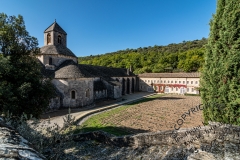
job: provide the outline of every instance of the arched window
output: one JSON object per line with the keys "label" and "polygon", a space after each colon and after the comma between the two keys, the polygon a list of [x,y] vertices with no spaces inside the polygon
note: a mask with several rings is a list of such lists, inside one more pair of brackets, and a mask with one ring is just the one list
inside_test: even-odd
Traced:
{"label": "arched window", "polygon": [[88,88],[86,91],[86,97],[88,97],[89,99],[90,95],[90,90]]}
{"label": "arched window", "polygon": [[75,91],[71,91],[71,99],[75,99],[76,98],[76,94]]}
{"label": "arched window", "polygon": [[49,65],[52,65],[52,59],[53,58],[49,57]]}
{"label": "arched window", "polygon": [[62,36],[58,35],[58,43],[61,44],[61,37]]}
{"label": "arched window", "polygon": [[50,44],[51,42],[51,36],[49,32],[47,35],[47,44]]}

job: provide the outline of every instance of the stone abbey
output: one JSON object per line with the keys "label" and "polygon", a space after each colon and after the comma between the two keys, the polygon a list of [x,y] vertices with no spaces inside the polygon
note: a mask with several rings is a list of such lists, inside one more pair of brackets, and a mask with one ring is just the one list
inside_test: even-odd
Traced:
{"label": "stone abbey", "polygon": [[117,99],[122,97],[122,95],[134,93],[137,89],[137,77],[132,72],[127,69],[97,66],[78,64],[78,59],[75,55],[71,50],[67,48],[67,34],[56,21],[48,27],[44,32],[44,46],[40,48],[40,53],[38,57],[42,64],[44,69],[43,74],[49,76],[53,78],[52,82],[54,85],[58,96],[50,101],[50,108],[71,107],[79,107],[86,106],[91,104],[95,101],[99,99],[108,98]]}
{"label": "stone abbey", "polygon": [[79,64],[78,63],[78,59],[72,51],[67,48],[67,34],[55,20],[44,32],[44,46],[40,48],[40,52],[38,57],[44,69],[43,74],[53,78],[52,83],[54,84],[58,97],[51,99],[50,108],[71,107],[81,107],[90,105],[96,101],[105,98],[118,99],[122,97],[122,95],[131,94],[137,91],[142,91],[163,93],[186,94],[184,93],[199,94],[198,90],[195,89],[199,87],[199,81],[200,73],[146,73],[136,76],[130,69],[116,68]]}

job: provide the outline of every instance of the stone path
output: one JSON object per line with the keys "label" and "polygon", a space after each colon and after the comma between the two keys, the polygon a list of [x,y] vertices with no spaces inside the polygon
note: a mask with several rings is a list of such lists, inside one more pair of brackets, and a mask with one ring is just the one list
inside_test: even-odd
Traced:
{"label": "stone path", "polygon": [[[125,95],[121,98],[126,100],[118,102],[116,102],[110,105],[109,105],[87,109],[77,112],[70,114],[75,117],[75,121],[79,121],[78,122],[82,120],[88,116],[102,111],[114,108],[120,106],[124,104],[130,103],[143,98],[156,94],[157,93],[140,92],[138,92],[133,94],[127,95]],[[58,124],[61,127],[63,127],[63,121],[64,123],[63,117],[65,117],[65,115],[61,115],[63,116],[56,116],[52,118],[50,116],[50,122],[52,123],[48,124],[51,126],[55,124],[54,123]],[[46,119],[42,120],[41,119],[41,123],[44,123],[48,120]],[[71,110],[74,111],[74,109]]]}

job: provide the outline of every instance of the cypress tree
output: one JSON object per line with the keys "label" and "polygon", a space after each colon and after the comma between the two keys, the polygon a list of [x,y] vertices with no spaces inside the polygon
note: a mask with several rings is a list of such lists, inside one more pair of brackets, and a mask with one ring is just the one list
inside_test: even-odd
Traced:
{"label": "cypress tree", "polygon": [[205,108],[203,113],[205,122],[214,121],[235,124],[240,125],[240,0],[218,0],[216,13],[210,21],[210,33],[206,47],[205,58],[205,62],[201,76],[201,97]]}

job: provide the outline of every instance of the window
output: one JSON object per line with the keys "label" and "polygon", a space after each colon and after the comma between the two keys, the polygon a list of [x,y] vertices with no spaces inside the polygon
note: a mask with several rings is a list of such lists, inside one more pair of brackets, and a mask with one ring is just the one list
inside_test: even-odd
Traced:
{"label": "window", "polygon": [[159,82],[162,83],[162,80]]}
{"label": "window", "polygon": [[173,87],[171,87],[171,91],[173,91]]}
{"label": "window", "polygon": [[159,83],[159,80],[157,80],[157,83]]}
{"label": "window", "polygon": [[150,80],[147,81],[150,82]]}
{"label": "window", "polygon": [[154,80],[154,84],[156,81],[157,80]]}
{"label": "window", "polygon": [[58,35],[58,44],[61,44],[61,37],[62,36]]}
{"label": "window", "polygon": [[76,98],[76,95],[75,91],[71,91],[71,98],[74,99]]}
{"label": "window", "polygon": [[168,82],[169,84],[169,81]]}
{"label": "window", "polygon": [[183,84],[185,84],[185,81],[183,81]]}
{"label": "window", "polygon": [[195,84],[198,84],[198,81],[195,81]]}
{"label": "window", "polygon": [[163,82],[166,83],[166,81]]}
{"label": "window", "polygon": [[178,91],[178,88],[176,86],[176,91]]}
{"label": "window", "polygon": [[181,84],[181,81],[179,81],[179,84]]}
{"label": "window", "polygon": [[49,65],[52,65],[52,59],[53,58],[49,57]]}
{"label": "window", "polygon": [[194,92],[194,88],[192,88],[192,92]]}
{"label": "window", "polygon": [[189,92],[189,88],[187,88],[187,92]]}
{"label": "window", "polygon": [[191,84],[193,84],[193,81],[191,81]]}
{"label": "window", "polygon": [[51,36],[49,32],[47,35],[47,44],[50,44],[51,42]]}
{"label": "window", "polygon": [[174,82],[177,84],[177,81]]}
{"label": "window", "polygon": [[187,81],[187,84],[189,84],[189,81]]}
{"label": "window", "polygon": [[147,82],[147,80],[143,80],[146,82]]}
{"label": "window", "polygon": [[173,81],[170,82],[173,83]]}

